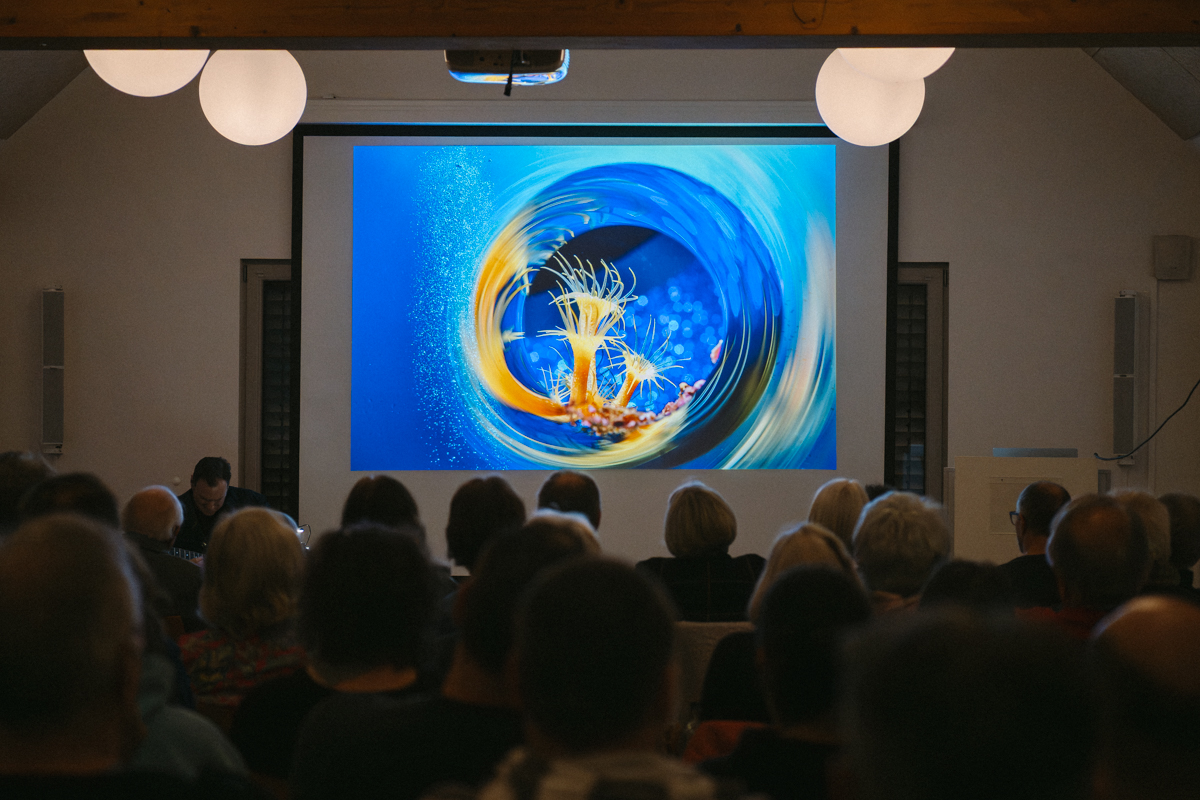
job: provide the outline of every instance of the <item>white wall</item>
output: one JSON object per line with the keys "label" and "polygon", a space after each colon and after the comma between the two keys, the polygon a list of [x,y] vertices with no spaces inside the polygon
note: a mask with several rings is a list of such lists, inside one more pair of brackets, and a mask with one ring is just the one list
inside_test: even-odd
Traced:
{"label": "white wall", "polygon": [[[200,455],[222,453],[237,463],[240,258],[287,258],[290,250],[290,141],[246,149],[213,134],[200,113],[194,85],[171,97],[146,100],[121,96],[87,70],[0,149],[0,448],[37,448],[39,437],[39,289],[61,283],[67,292],[66,450],[58,467],[97,471],[123,499],[142,485],[185,477]],[[925,112],[902,144],[901,259],[951,262],[949,455],[988,455],[992,446],[1068,446],[1087,452],[1110,449],[1112,298],[1120,288],[1155,292],[1149,266],[1152,233],[1200,234],[1200,154],[1173,134],[1079,50],[960,51],[929,81]],[[565,101],[807,101],[824,53],[801,51],[656,52],[576,52],[570,78],[537,97]],[[438,53],[301,54],[313,97],[498,101],[499,88],[456,85],[442,73]],[[1114,483],[1136,485],[1150,481],[1200,493],[1197,482],[1179,486],[1178,472],[1200,448],[1200,423],[1193,407],[1173,420],[1171,474],[1114,470]],[[743,483],[748,505],[780,522],[805,514],[808,497],[802,490],[783,498],[754,496],[754,473],[730,478]],[[1200,298],[1192,287],[1171,286],[1172,320],[1200,319]],[[1190,386],[1186,368],[1199,373],[1195,350],[1170,346],[1168,378]],[[1158,375],[1160,417],[1179,403]],[[748,532],[747,545],[765,543],[773,530]],[[519,478],[517,487],[530,499],[536,483]],[[426,506],[432,530],[445,512]],[[840,320],[839,325],[878,324],[879,320]],[[659,518],[661,507],[637,512]]]}

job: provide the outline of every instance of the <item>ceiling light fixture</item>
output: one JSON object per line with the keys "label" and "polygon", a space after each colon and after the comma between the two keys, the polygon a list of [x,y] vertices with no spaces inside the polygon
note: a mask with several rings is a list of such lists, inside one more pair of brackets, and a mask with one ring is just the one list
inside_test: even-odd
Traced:
{"label": "ceiling light fixture", "polygon": [[834,134],[846,141],[861,146],[878,146],[895,140],[909,130],[919,116],[924,102],[925,88],[923,78],[902,82],[890,82],[871,77],[853,68],[838,49],[825,60],[816,82],[816,101],[821,117]]}
{"label": "ceiling light fixture", "polygon": [[276,141],[291,131],[302,115],[307,102],[307,88],[302,69],[294,57],[286,50],[222,50],[214,53],[205,67],[200,79],[199,96],[205,116],[216,131],[233,142],[245,145],[262,145]]}
{"label": "ceiling light fixture", "polygon": [[189,83],[204,66],[209,54],[209,50],[85,50],[84,54],[96,74],[112,87],[131,95],[142,97],[153,97],[172,93]]}
{"label": "ceiling light fixture", "polygon": [[907,82],[927,77],[945,64],[954,52],[954,48],[842,48],[837,50],[851,66],[870,77],[889,82]]}

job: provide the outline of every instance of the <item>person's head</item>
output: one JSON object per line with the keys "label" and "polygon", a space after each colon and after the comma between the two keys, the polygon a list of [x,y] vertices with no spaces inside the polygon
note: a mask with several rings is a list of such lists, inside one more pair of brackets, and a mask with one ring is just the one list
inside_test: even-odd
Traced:
{"label": "person's head", "polygon": [[907,492],[890,492],[865,506],[853,537],[854,555],[866,587],[872,592],[885,592],[905,597],[917,595],[935,567],[949,556],[950,538],[939,505]]}
{"label": "person's head", "polygon": [[595,530],[585,516],[575,512],[562,512],[549,509],[538,509],[522,526],[521,530],[559,534],[577,539],[590,555],[600,555],[601,549]]}
{"label": "person's head", "polygon": [[141,535],[158,541],[172,542],[178,533],[183,521],[182,505],[173,492],[162,486],[150,486],[134,494],[126,504],[121,514],[121,526],[124,531]]}
{"label": "person's head", "polygon": [[669,498],[664,527],[665,542],[672,555],[678,558],[700,557],[725,553],[736,537],[736,519],[732,510],[719,494],[698,482],[690,482],[676,489]]}
{"label": "person's head", "polygon": [[14,529],[20,520],[19,505],[22,498],[32,487],[55,474],[54,470],[40,456],[24,451],[8,451],[0,454],[0,535]]}
{"label": "person's head", "polygon": [[52,514],[23,523],[0,547],[0,772],[100,771],[111,767],[135,745],[141,732],[136,702],[141,658],[141,606],[126,551],[116,532],[80,515]]}
{"label": "person's head", "polygon": [[471,571],[483,547],[494,536],[504,531],[518,529],[525,522],[525,505],[506,480],[497,475],[486,478],[475,478],[461,485],[451,500],[446,532],[449,558]]}
{"label": "person's head", "polygon": [[223,507],[231,478],[231,468],[228,461],[220,457],[204,457],[197,462],[190,480],[193,502],[200,513],[208,518],[214,515]]}
{"label": "person's head", "polygon": [[1047,548],[1047,558],[1057,579],[1064,605],[1107,610],[1114,608],[1137,594],[1145,582],[1150,566],[1149,547],[1141,521],[1112,497],[1090,494],[1072,500],[1055,518]]}
{"label": "person's head", "polygon": [[27,492],[20,504],[20,515],[23,522],[44,515],[58,513],[76,513],[93,519],[115,529],[120,526],[117,501],[114,495],[98,477],[89,473],[70,473],[51,477],[36,485]]}
{"label": "person's head", "polygon": [[1158,499],[1167,509],[1170,521],[1171,561],[1179,569],[1190,569],[1200,561],[1200,498],[1182,493],[1168,493]]}
{"label": "person's head", "polygon": [[536,513],[521,529],[500,534],[490,541],[481,555],[472,578],[460,588],[455,613],[462,645],[475,663],[493,675],[502,676],[513,643],[516,609],[522,594],[540,573],[552,565],[573,558],[599,553],[591,532],[572,525],[558,525]]}
{"label": "person's head", "polygon": [[1150,571],[1146,582],[1146,586],[1177,586],[1179,582],[1178,570],[1173,566],[1171,556],[1171,529],[1169,512],[1166,506],[1148,492],[1133,490],[1114,491],[1112,496],[1131,514],[1139,517],[1145,532],[1150,554]]}
{"label": "person's head", "polygon": [[200,593],[201,614],[210,624],[236,637],[247,637],[259,633],[266,633],[294,618],[304,553],[294,525],[281,513],[265,508],[252,507],[240,510],[219,522],[214,529],[205,558],[203,584]]}
{"label": "person's head", "polygon": [[833,709],[840,670],[839,647],[844,634],[853,627],[866,622],[871,614],[870,604],[857,580],[844,571],[823,566],[798,566],[781,574],[765,593],[757,625],[757,641],[762,654],[763,684],[768,704],[776,724],[784,727],[825,718]]}
{"label": "person's head", "polygon": [[584,754],[642,744],[648,730],[651,746],[670,713],[673,684],[671,673],[675,613],[663,591],[626,564],[606,559],[588,558],[571,561],[543,574],[525,596],[517,616],[517,678],[522,707],[533,732],[569,754]]}
{"label": "person's head", "polygon": [[757,620],[764,596],[778,578],[792,568],[803,565],[824,566],[844,572],[862,589],[855,565],[847,550],[838,537],[821,525],[808,522],[791,531],[781,534],[775,541],[748,605],[747,618],[753,622]]}
{"label": "person's head", "polygon": [[414,668],[422,657],[437,599],[435,573],[413,528],[398,528],[372,523],[362,523],[322,535],[307,558],[299,598],[298,634],[318,674],[329,684],[336,684],[381,667]]}
{"label": "person's head", "polygon": [[1008,576],[1001,568],[989,563],[955,559],[944,563],[935,569],[921,593],[920,608],[927,609],[949,606],[958,606],[983,612],[1013,613],[1015,600],[1014,589]]}
{"label": "person's head", "polygon": [[1051,523],[1055,515],[1071,498],[1066,489],[1059,484],[1047,481],[1040,481],[1027,485],[1018,496],[1017,506],[1018,518],[1016,523],[1019,547],[1022,553],[1040,544],[1044,547],[1045,539],[1049,537]]}
{"label": "person's head", "polygon": [[1081,648],[1056,630],[1000,616],[986,616],[948,610],[882,620],[853,641],[847,651],[848,677],[842,705],[842,734],[860,800],[907,798],[911,800],[957,800],[968,797],[984,800],[1080,800],[1089,796],[1096,714]]}
{"label": "person's head", "polygon": [[537,499],[538,509],[546,508],[562,512],[574,512],[582,514],[587,518],[595,531],[599,529],[601,517],[601,504],[599,490],[594,480],[588,475],[572,471],[560,471],[551,475],[540,488]]}
{"label": "person's head", "polygon": [[357,481],[347,497],[342,511],[341,524],[342,529],[361,523],[369,522],[395,528],[406,527],[412,532],[419,532],[420,540],[424,542],[424,531],[421,525],[417,504],[411,494],[401,482],[387,475],[365,476]]}
{"label": "person's head", "polygon": [[814,496],[807,521],[821,525],[836,535],[849,551],[852,546],[853,532],[863,507],[870,501],[862,484],[855,480],[839,478],[830,481],[821,486]]}
{"label": "person's head", "polygon": [[1098,782],[1110,796],[1134,799],[1177,800],[1194,797],[1200,782],[1200,699],[1200,606],[1179,598],[1158,595],[1134,598],[1100,623],[1094,631],[1093,655],[1101,680],[1104,725]]}

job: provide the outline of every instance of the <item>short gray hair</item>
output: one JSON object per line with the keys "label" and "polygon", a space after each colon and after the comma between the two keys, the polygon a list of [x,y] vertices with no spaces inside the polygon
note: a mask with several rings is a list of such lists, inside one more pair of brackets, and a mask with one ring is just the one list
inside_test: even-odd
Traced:
{"label": "short gray hair", "polygon": [[853,536],[854,556],[868,590],[888,592],[908,597],[918,594],[935,567],[949,556],[951,545],[941,506],[932,501],[907,492],[889,492],[865,506]]}

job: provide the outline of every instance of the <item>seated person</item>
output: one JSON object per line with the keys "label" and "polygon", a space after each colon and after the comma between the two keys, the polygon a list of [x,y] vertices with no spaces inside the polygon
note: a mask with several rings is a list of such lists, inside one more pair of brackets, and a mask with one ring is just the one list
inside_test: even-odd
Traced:
{"label": "seated person", "polygon": [[1166,506],[1148,492],[1127,489],[1112,492],[1112,496],[1130,513],[1139,517],[1147,539],[1151,563],[1146,581],[1142,589],[1142,593],[1171,593],[1179,590],[1179,572],[1172,562],[1171,549],[1170,515]]}
{"label": "seated person", "polygon": [[0,454],[0,539],[16,528],[20,520],[19,507],[21,499],[32,487],[55,474],[55,470],[51,467],[38,455],[23,451],[7,451]]}
{"label": "seated person", "polygon": [[[309,556],[299,597],[298,634],[308,658],[307,668],[266,683],[249,693],[235,715],[230,735],[254,773],[268,785],[286,786],[298,733],[310,711],[322,701],[338,693],[404,697],[412,694],[418,679],[417,666],[428,637],[436,596],[436,578],[413,527],[395,528],[368,523],[321,535]],[[338,705],[348,731],[358,728],[352,703],[349,713]]]}
{"label": "seated person", "polygon": [[249,785],[233,775],[206,773],[192,780],[160,771],[122,769],[129,755],[136,751],[146,733],[138,707],[139,675],[142,653],[143,620],[139,588],[135,588],[129,553],[116,532],[78,515],[46,515],[24,524],[0,546],[0,690],[0,798],[176,797],[245,798],[254,796]]}
{"label": "seated person", "polygon": [[924,610],[948,606],[958,606],[986,613],[1013,614],[1015,601],[1013,588],[1008,576],[1002,567],[989,563],[955,559],[941,564],[934,571],[922,590],[919,607]]}
{"label": "seated person", "polygon": [[268,507],[268,502],[263,495],[252,490],[230,486],[231,468],[228,461],[220,457],[204,457],[196,464],[190,480],[191,488],[179,496],[185,517],[175,544],[179,548],[202,554],[206,551],[215,526],[220,519],[238,509],[249,507]]}
{"label": "seated person", "polygon": [[517,700],[504,676],[512,644],[515,610],[523,591],[546,566],[597,551],[591,535],[574,527],[549,524],[548,519],[535,517],[524,529],[500,534],[486,546],[473,577],[461,589],[454,609],[460,633],[448,675],[438,695],[414,703],[381,697],[333,698],[315,709],[301,733],[291,779],[292,797],[415,800],[440,783],[452,782],[474,787],[491,777],[493,766],[524,738]]}
{"label": "seated person", "polygon": [[99,522],[112,529],[119,530],[120,526],[117,500],[109,488],[94,474],[77,472],[52,476],[32,487],[23,498],[18,509],[22,522],[44,515],[67,512],[78,514]]}
{"label": "seated person", "polygon": [[202,569],[188,560],[168,554],[183,522],[182,507],[177,497],[166,487],[152,486],[139,491],[128,501],[122,512],[122,527],[127,538],[138,550],[153,574],[158,585],[167,594],[168,602],[161,610],[164,616],[179,615],[187,632],[202,630],[204,626],[198,615],[198,600],[202,579]]}
{"label": "seated person", "polygon": [[295,636],[296,603],[304,555],[294,524],[284,514],[263,508],[246,508],[227,517],[215,526],[205,559],[204,577],[200,595],[200,611],[210,630],[183,635],[178,642],[198,704],[223,707],[231,713],[249,690],[262,683],[290,673],[302,666],[303,652]]}
{"label": "seated person", "polygon": [[594,480],[586,474],[572,471],[560,471],[552,474],[543,484],[538,492],[537,503],[539,509],[548,509],[568,513],[579,513],[587,518],[594,532],[599,530],[601,517],[601,504],[599,490]]}
{"label": "seated person", "polygon": [[839,750],[833,703],[840,672],[838,650],[845,632],[870,620],[870,605],[860,583],[845,573],[823,566],[798,566],[782,574],[767,591],[759,615],[756,640],[773,727],[745,730],[731,755],[703,762],[701,769],[714,776],[739,780],[750,793],[765,795],[776,800],[828,797],[826,776],[829,764]]}
{"label": "seated person", "polygon": [[1193,569],[1200,561],[1200,498],[1182,493],[1168,493],[1159,498],[1168,511],[1170,524],[1171,561],[1179,573],[1179,587],[1187,589],[1194,589],[1195,579]]}
{"label": "seated person", "polygon": [[907,492],[890,492],[869,503],[864,509],[853,537],[854,557],[876,614],[910,611],[918,606],[921,590],[936,566],[948,558],[951,545],[949,533],[942,516],[942,509],[936,503]]}
{"label": "seated person", "polygon": [[526,516],[524,503],[505,479],[499,476],[476,478],[461,485],[452,497],[445,531],[449,557],[458,565],[472,571],[479,555],[490,539],[507,530],[516,530],[524,524]]}
{"label": "seated person", "polygon": [[727,551],[736,538],[737,528],[733,511],[720,495],[700,483],[688,483],[674,491],[670,497],[665,520],[665,542],[673,558],[657,557],[638,562],[637,569],[658,579],[665,585],[679,610],[681,620],[694,622],[739,621],[746,619],[746,605],[765,563],[761,556],[754,554],[731,557]]}
{"label": "seated person", "polygon": [[807,521],[823,526],[838,537],[848,551],[852,548],[852,536],[862,509],[869,501],[867,493],[861,483],[854,479],[837,478],[826,483],[819,488],[813,499]]}
{"label": "seated person", "polygon": [[565,563],[542,575],[523,600],[517,620],[515,674],[526,724],[527,746],[514,750],[498,767],[496,776],[479,794],[480,800],[517,800],[521,798],[555,798],[559,800],[584,800],[588,798],[670,798],[674,800],[708,800],[722,795],[715,781],[682,762],[657,754],[672,709],[675,677],[672,661],[675,615],[666,596],[644,576],[620,562],[585,557]]}
{"label": "seated person", "polygon": [[[699,710],[699,720],[732,720],[768,722],[770,718],[761,685],[756,659],[755,631],[742,631],[726,635],[717,645],[711,657],[703,686]],[[764,569],[748,605],[748,615],[751,622],[758,624],[760,607],[766,594],[778,578],[795,567],[803,565],[822,565],[842,572],[861,589],[861,584],[854,563],[839,538],[821,525],[809,522],[779,536],[773,545]],[[733,742],[722,752],[705,755],[725,755],[732,749]]]}
{"label": "seated person", "polygon": [[1057,514],[1053,522],[1046,555],[1058,583],[1062,602],[1059,608],[1038,607],[1018,610],[1018,615],[1026,619],[1048,622],[1057,625],[1070,635],[1082,640],[1087,639],[1095,625],[1108,613],[1140,592],[1150,571],[1150,550],[1141,520],[1136,514],[1131,514],[1115,499],[1109,496],[1090,494],[1074,499]]}
{"label": "seated person", "polygon": [[853,640],[846,652],[847,676],[840,715],[842,740],[857,800],[904,798],[927,800],[1086,800],[1091,797],[1097,719],[1093,689],[1080,647],[1049,626],[1032,626],[1011,618],[973,614],[960,610],[944,610],[879,621],[868,631]]}
{"label": "seated person", "polygon": [[1001,566],[1014,588],[1016,607],[1023,608],[1057,605],[1060,601],[1057,583],[1045,555],[1052,521],[1057,513],[1071,498],[1066,489],[1059,484],[1047,481],[1038,481],[1025,487],[1019,495],[1014,522],[1018,548],[1022,554]]}

